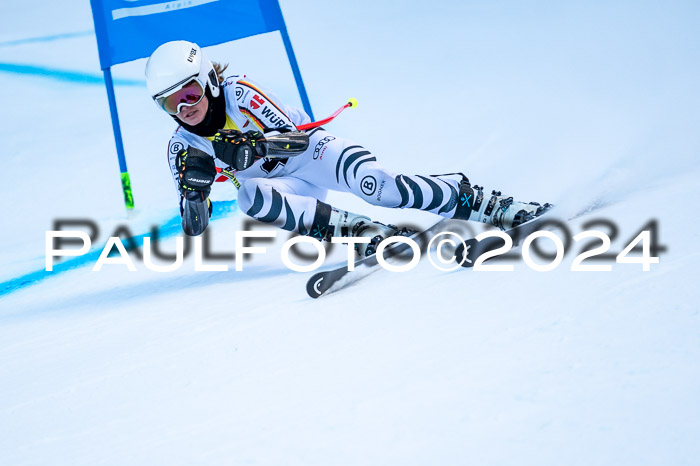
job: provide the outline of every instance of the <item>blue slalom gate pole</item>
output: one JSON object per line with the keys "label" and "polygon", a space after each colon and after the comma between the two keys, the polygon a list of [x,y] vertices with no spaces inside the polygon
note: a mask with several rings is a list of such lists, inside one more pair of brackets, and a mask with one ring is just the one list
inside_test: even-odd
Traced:
{"label": "blue slalom gate pole", "polygon": [[280,32],[288,57],[293,73],[302,102],[304,109],[313,122],[315,120],[305,88],[292,46],[290,39],[285,26],[280,29]]}
{"label": "blue slalom gate pole", "polygon": [[120,171],[121,181],[125,205],[128,212],[134,208],[134,201],[128,172],[126,162],[119,122],[112,77],[110,68],[103,69],[106,86],[113,129]]}

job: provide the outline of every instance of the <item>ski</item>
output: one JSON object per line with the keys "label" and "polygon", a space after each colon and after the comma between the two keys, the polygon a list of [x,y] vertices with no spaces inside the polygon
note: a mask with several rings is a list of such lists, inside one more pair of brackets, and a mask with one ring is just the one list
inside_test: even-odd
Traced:
{"label": "ski", "polygon": [[[473,267],[475,261],[484,254],[504,246],[504,239],[494,236],[478,241],[474,238],[469,239],[455,249],[455,260],[462,265],[462,267],[469,268]],[[505,233],[512,238],[514,248],[521,244],[523,240],[532,233],[539,230],[544,230],[556,226],[558,222],[552,215],[553,208],[550,208],[533,219],[524,223],[506,230]],[[466,245],[467,257],[464,257]]]}
{"label": "ski", "polygon": [[[314,274],[307,282],[306,289],[309,296],[313,298],[317,298],[324,295],[338,290],[358,281],[381,268],[379,265],[376,254],[374,254],[368,257],[360,259],[354,262],[354,271],[349,269],[348,265]],[[406,236],[418,243],[422,251],[426,248],[427,242],[433,234],[438,232],[444,227],[448,219],[442,219],[437,222],[425,230],[412,232]],[[410,249],[410,246],[404,243],[398,243],[385,249],[383,256],[387,258],[398,256]]]}
{"label": "ski", "polygon": [[[315,298],[334,292],[360,280],[381,268],[375,255],[354,262],[355,271],[349,270],[348,265],[317,273],[308,280],[306,289],[310,297]],[[566,227],[567,222],[596,211],[610,204],[597,200],[570,217],[561,219],[554,216],[558,211],[553,205],[533,219],[522,224],[504,231],[513,239],[513,248],[517,247],[533,232],[541,230],[554,230],[560,227]],[[490,237],[478,242],[473,236],[457,246],[454,252],[454,260],[466,268],[471,268],[478,257],[505,245],[503,239],[496,237]],[[458,220],[442,219],[425,230],[406,235],[418,243],[422,253],[426,252],[428,241],[435,235],[444,231],[454,231],[461,235],[460,229],[466,229],[467,236],[472,235],[475,224]],[[384,257],[399,256],[410,248],[407,244],[400,243],[385,250]],[[468,254],[464,260],[465,245]]]}

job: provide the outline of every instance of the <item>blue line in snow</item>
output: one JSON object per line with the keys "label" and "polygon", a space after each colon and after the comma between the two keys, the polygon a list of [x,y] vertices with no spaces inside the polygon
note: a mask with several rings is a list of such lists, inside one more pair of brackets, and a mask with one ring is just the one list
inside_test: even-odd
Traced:
{"label": "blue line in snow", "polygon": [[68,33],[64,33],[45,36],[34,37],[0,42],[0,47],[22,45],[30,43],[49,42],[63,39],[67,39],[79,37],[90,36],[94,35],[93,29],[88,31],[84,31]]}
{"label": "blue line in snow", "polygon": [[[56,80],[73,83],[92,85],[104,85],[104,79],[102,75],[82,72],[56,69],[32,65],[28,65],[8,63],[0,63],[0,72],[12,73],[16,74],[36,76]],[[145,86],[145,80],[122,79],[116,78],[114,84],[120,86]]]}
{"label": "blue line in snow", "polygon": [[[44,269],[37,270],[0,283],[0,296],[5,295],[36,284],[46,279],[96,262],[102,253],[103,247],[93,249],[84,255],[70,258],[54,265],[53,271],[49,272]],[[159,240],[176,236],[181,233],[181,218],[179,214],[174,216],[158,228]],[[237,210],[237,200],[219,201],[213,203],[212,221],[230,215]],[[150,235],[150,232],[122,239],[126,249],[131,240],[140,247],[143,243],[143,238]]]}

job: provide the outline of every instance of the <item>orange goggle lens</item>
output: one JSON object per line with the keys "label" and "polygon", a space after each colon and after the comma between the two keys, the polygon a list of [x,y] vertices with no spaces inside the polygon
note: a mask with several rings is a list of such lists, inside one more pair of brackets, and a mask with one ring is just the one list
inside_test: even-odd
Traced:
{"label": "orange goggle lens", "polygon": [[156,99],[156,101],[160,107],[168,113],[174,115],[178,114],[183,106],[192,106],[198,104],[202,99],[205,93],[200,83],[196,79],[186,84],[176,92],[165,97],[160,97]]}

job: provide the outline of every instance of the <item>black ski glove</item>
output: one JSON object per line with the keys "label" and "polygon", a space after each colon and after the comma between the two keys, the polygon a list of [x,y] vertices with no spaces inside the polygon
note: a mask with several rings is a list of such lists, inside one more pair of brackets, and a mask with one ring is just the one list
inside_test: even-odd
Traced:
{"label": "black ski glove", "polygon": [[255,131],[250,131],[243,133],[237,130],[220,130],[215,134],[212,144],[216,157],[236,170],[245,170],[254,164],[257,160],[266,156],[266,152],[265,139],[262,133]]}
{"label": "black ski glove", "polygon": [[193,147],[188,147],[188,149],[183,149],[177,154],[176,163],[180,178],[179,187],[181,192],[185,193],[193,191],[204,192],[206,197],[210,191],[210,187],[216,178],[217,173],[214,159],[207,153]]}

